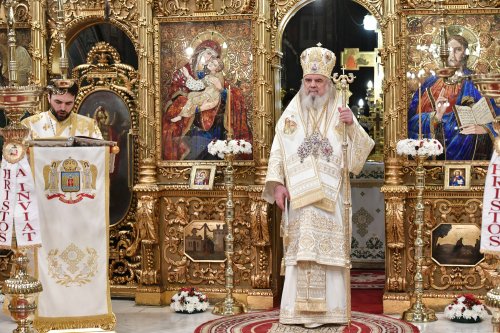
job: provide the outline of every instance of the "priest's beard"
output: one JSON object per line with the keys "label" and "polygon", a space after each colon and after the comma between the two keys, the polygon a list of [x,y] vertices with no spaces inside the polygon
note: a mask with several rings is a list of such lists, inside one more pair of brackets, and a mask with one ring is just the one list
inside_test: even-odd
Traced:
{"label": "priest's beard", "polygon": [[73,111],[65,112],[56,112],[51,106],[50,110],[53,116],[60,122],[66,119],[71,115],[69,114]]}
{"label": "priest's beard", "polygon": [[303,84],[302,84],[299,91],[302,109],[305,110],[313,109],[314,110],[321,110],[330,97],[334,96],[333,90],[331,86],[327,88],[325,94],[321,96],[316,96],[311,94],[307,94],[307,92]]}

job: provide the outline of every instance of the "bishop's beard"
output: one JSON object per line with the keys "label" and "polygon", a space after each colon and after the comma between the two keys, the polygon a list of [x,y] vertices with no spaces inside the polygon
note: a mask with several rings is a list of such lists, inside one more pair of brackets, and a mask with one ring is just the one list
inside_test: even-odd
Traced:
{"label": "bishop's beard", "polygon": [[325,94],[321,96],[311,95],[313,94],[307,94],[306,90],[302,84],[301,87],[299,91],[302,109],[307,110],[309,109],[320,110],[328,100],[329,98],[332,94],[332,90],[331,88],[327,88],[327,90]]}

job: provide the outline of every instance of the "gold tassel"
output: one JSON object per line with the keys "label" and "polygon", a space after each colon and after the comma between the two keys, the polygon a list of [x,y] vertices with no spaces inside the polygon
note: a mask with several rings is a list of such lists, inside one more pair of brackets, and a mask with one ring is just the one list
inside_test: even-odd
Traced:
{"label": "gold tassel", "polygon": [[36,318],[34,321],[34,326],[39,333],[45,333],[51,330],[77,329],[80,328],[100,328],[106,331],[110,331],[115,329],[116,323],[116,318],[114,314],[84,317],[74,317],[74,319],[68,318]]}

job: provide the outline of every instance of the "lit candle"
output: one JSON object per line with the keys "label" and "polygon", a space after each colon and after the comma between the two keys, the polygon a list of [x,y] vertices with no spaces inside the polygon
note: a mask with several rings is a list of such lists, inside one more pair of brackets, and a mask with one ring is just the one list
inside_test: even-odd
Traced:
{"label": "lit candle", "polygon": [[422,122],[421,105],[421,83],[419,83],[418,92],[418,108],[419,126],[419,138],[421,141],[422,137]]}
{"label": "lit candle", "polygon": [[227,105],[226,109],[228,113],[227,115],[228,125],[228,129],[227,127],[228,133],[228,139],[232,139],[232,129],[231,110],[232,107],[231,102],[231,87],[229,84],[228,86],[227,101]]}

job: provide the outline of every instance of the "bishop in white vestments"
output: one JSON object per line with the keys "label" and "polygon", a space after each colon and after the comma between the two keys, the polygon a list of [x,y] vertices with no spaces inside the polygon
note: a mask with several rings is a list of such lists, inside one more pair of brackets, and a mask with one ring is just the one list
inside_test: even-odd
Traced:
{"label": "bishop in white vestments", "polygon": [[341,106],[341,96],[336,91],[330,76],[335,63],[335,53],[321,47],[312,47],[303,52],[300,59],[303,70],[303,82],[300,90],[283,113],[276,126],[269,162],[263,198],[270,203],[276,203],[283,211],[282,229],[285,247],[284,251],[285,279],[280,311],[280,324],[302,324],[309,328],[331,323],[346,324],[350,317],[350,287],[348,277],[350,266],[350,229],[343,225],[344,206],[342,170],[344,165],[342,149],[344,123],[348,138],[347,162],[349,171],[355,174],[359,173],[374,145],[373,141],[355,119],[350,109]]}

